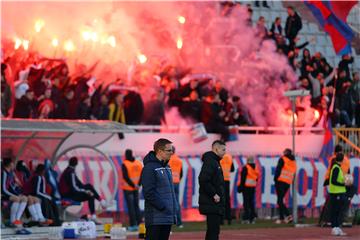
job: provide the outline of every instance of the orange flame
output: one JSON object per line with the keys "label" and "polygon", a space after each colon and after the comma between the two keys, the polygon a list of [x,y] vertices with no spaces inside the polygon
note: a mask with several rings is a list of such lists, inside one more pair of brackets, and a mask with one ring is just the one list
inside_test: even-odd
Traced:
{"label": "orange flame", "polygon": [[138,54],[138,56],[137,56],[140,63],[143,64],[147,61],[147,57],[143,54]]}
{"label": "orange flame", "polygon": [[180,49],[181,49],[183,45],[183,42],[180,36],[177,41],[177,48]]}
{"label": "orange flame", "polygon": [[184,24],[186,22],[186,18],[182,16],[180,16],[179,15],[178,20],[180,24]]}
{"label": "orange flame", "polygon": [[35,26],[35,31],[38,32],[40,32],[44,26],[45,24],[44,20],[40,19],[36,20],[35,24],[34,28]]}
{"label": "orange flame", "polygon": [[68,52],[71,52],[75,50],[75,46],[73,42],[71,40],[67,40],[64,44],[64,50]]}
{"label": "orange flame", "polygon": [[19,48],[22,44],[22,40],[16,37],[14,40],[14,48],[15,50]]}
{"label": "orange flame", "polygon": [[318,120],[320,116],[320,114],[318,110],[315,110],[314,112],[314,116],[316,120]]}
{"label": "orange flame", "polygon": [[57,47],[59,44],[59,42],[57,38],[53,38],[51,44],[53,47]]}
{"label": "orange flame", "polygon": [[22,43],[23,48],[26,50],[28,50],[30,41],[28,40],[23,40]]}

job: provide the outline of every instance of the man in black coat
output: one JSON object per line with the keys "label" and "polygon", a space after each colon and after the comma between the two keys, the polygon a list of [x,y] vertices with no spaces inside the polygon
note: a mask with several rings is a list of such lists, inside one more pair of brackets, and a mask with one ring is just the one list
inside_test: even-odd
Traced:
{"label": "man in black coat", "polygon": [[212,151],[207,152],[203,154],[202,158],[203,164],[200,172],[199,179],[199,210],[201,214],[206,215],[207,219],[207,230],[205,240],[215,240],[219,239],[220,230],[220,226],[225,209],[224,199],[224,179],[222,169],[220,165],[220,161],[224,155],[226,151],[225,143],[219,140],[215,140],[212,145]]}
{"label": "man in black coat", "polygon": [[302,21],[300,17],[296,11],[295,11],[294,7],[290,6],[287,8],[288,14],[288,16],[286,22],[285,29],[285,33],[286,37],[289,41],[289,43],[290,49],[294,49],[295,43],[295,38],[296,38],[298,33],[302,28]]}

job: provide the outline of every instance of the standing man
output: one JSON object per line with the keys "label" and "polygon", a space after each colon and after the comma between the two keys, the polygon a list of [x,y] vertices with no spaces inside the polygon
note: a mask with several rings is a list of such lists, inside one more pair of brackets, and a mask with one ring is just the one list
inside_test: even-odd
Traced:
{"label": "standing man", "polygon": [[167,165],[173,152],[172,142],[167,139],[160,138],[154,144],[154,151],[150,151],[143,160],[144,166],[141,179],[142,179],[143,191],[145,202],[145,217],[146,235],[148,240],[165,240],[169,239],[172,224],[176,223],[176,210],[177,206],[172,179],[171,169]]}
{"label": "standing man", "polygon": [[292,6],[288,6],[287,10],[288,14],[288,16],[286,20],[285,29],[285,35],[289,42],[289,48],[292,50],[296,49],[295,48],[295,38],[297,37],[298,33],[302,28],[302,22],[301,18],[295,10],[296,9]]}
{"label": "standing man", "polygon": [[234,172],[235,169],[233,163],[232,156],[229,154],[225,154],[221,160],[220,163],[223,172],[224,180],[225,186],[224,184],[225,192],[225,214],[224,216],[227,221],[228,221],[228,225],[231,225],[232,215],[231,217],[231,212],[230,193],[230,188],[231,172]]}
{"label": "standing man", "polygon": [[337,153],[335,158],[334,163],[331,169],[330,176],[329,186],[330,200],[331,222],[332,228],[331,235],[341,236],[346,235],[340,228],[342,222],[341,213],[342,208],[345,203],[346,199],[346,191],[344,174],[340,166],[343,160],[344,156],[342,153]]}
{"label": "standing man", "polygon": [[276,168],[274,180],[275,182],[275,186],[277,197],[277,202],[279,209],[280,219],[276,220],[276,224],[280,224],[283,222],[290,223],[293,219],[284,203],[284,198],[290,187],[293,182],[296,172],[297,167],[294,155],[290,149],[285,149],[283,153],[284,154],[279,160]]}
{"label": "standing man", "polygon": [[122,165],[122,174],[123,178],[122,183],[122,189],[123,189],[127,205],[130,224],[128,228],[129,231],[138,231],[138,226],[141,222],[141,218],[139,206],[139,187],[141,174],[143,167],[142,163],[138,160],[136,160],[133,156],[132,150],[126,148],[125,153],[125,158]]}
{"label": "standing man", "polygon": [[207,223],[206,240],[218,240],[220,232],[220,226],[225,209],[224,188],[224,178],[222,170],[220,165],[220,161],[224,155],[226,150],[225,142],[219,140],[215,140],[212,145],[212,151],[209,151],[203,154],[202,158],[203,164],[199,176],[199,210],[201,214],[206,215],[207,219]]}
{"label": "standing man", "polygon": [[[330,174],[334,161],[335,163],[336,155],[339,153],[343,153],[343,149],[341,145],[337,144],[334,149],[334,153],[329,159],[329,161],[327,171],[325,176],[325,180],[323,185],[325,186],[329,185],[329,182]],[[344,175],[346,174],[350,174],[350,161],[344,154],[344,158],[341,162],[340,166],[342,170]]]}
{"label": "standing man", "polygon": [[255,223],[256,212],[255,211],[255,192],[258,178],[259,179],[260,174],[258,168],[255,163],[253,156],[249,156],[247,160],[247,164],[242,168],[241,175],[241,181],[238,190],[239,193],[243,192],[243,198],[244,214],[242,218],[245,224],[246,223]]}
{"label": "standing man", "polygon": [[172,171],[173,182],[175,194],[178,203],[178,207],[176,215],[177,217],[177,225],[179,228],[183,228],[181,215],[181,211],[179,195],[179,185],[183,175],[182,165],[182,161],[179,157],[179,156],[175,154],[175,147],[173,147],[173,154],[170,159],[169,164],[170,167]]}

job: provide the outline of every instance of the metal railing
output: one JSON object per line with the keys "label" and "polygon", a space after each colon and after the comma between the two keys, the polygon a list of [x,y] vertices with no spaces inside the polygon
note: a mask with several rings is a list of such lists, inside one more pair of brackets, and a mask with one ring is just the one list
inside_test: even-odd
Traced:
{"label": "metal railing", "polygon": [[348,155],[360,156],[360,128],[334,128],[335,138],[335,144],[342,144],[344,147],[344,153]]}
{"label": "metal railing", "polygon": [[[194,125],[174,125],[170,126],[166,125],[128,125],[129,128],[138,132],[150,132],[173,133],[181,133],[188,132],[192,129]],[[245,127],[229,126],[229,129],[237,129],[239,133],[256,134],[274,134],[291,135],[291,127],[267,127],[247,126]],[[318,127],[296,127],[295,130],[297,134],[320,134],[324,133],[324,128]]]}

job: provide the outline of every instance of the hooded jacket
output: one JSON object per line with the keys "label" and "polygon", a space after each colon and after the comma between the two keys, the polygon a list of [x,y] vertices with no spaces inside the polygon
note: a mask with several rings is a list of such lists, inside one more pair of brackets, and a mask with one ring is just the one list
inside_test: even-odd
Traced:
{"label": "hooded jacket", "polygon": [[[202,157],[203,164],[201,170],[199,177],[199,186],[200,184],[199,193],[199,210],[201,214],[216,214],[223,215],[225,206],[224,203],[224,180],[223,173],[221,168],[220,163],[221,158],[211,151],[205,153]],[[213,198],[215,194],[220,195],[220,202],[216,204]]]}
{"label": "hooded jacket", "polygon": [[156,158],[155,152],[151,151],[145,156],[143,161],[144,165],[141,178],[143,187],[143,193],[145,201],[145,226],[156,225],[171,225],[176,223],[176,217],[177,199],[176,201],[172,180],[172,175],[170,167],[165,163]]}

